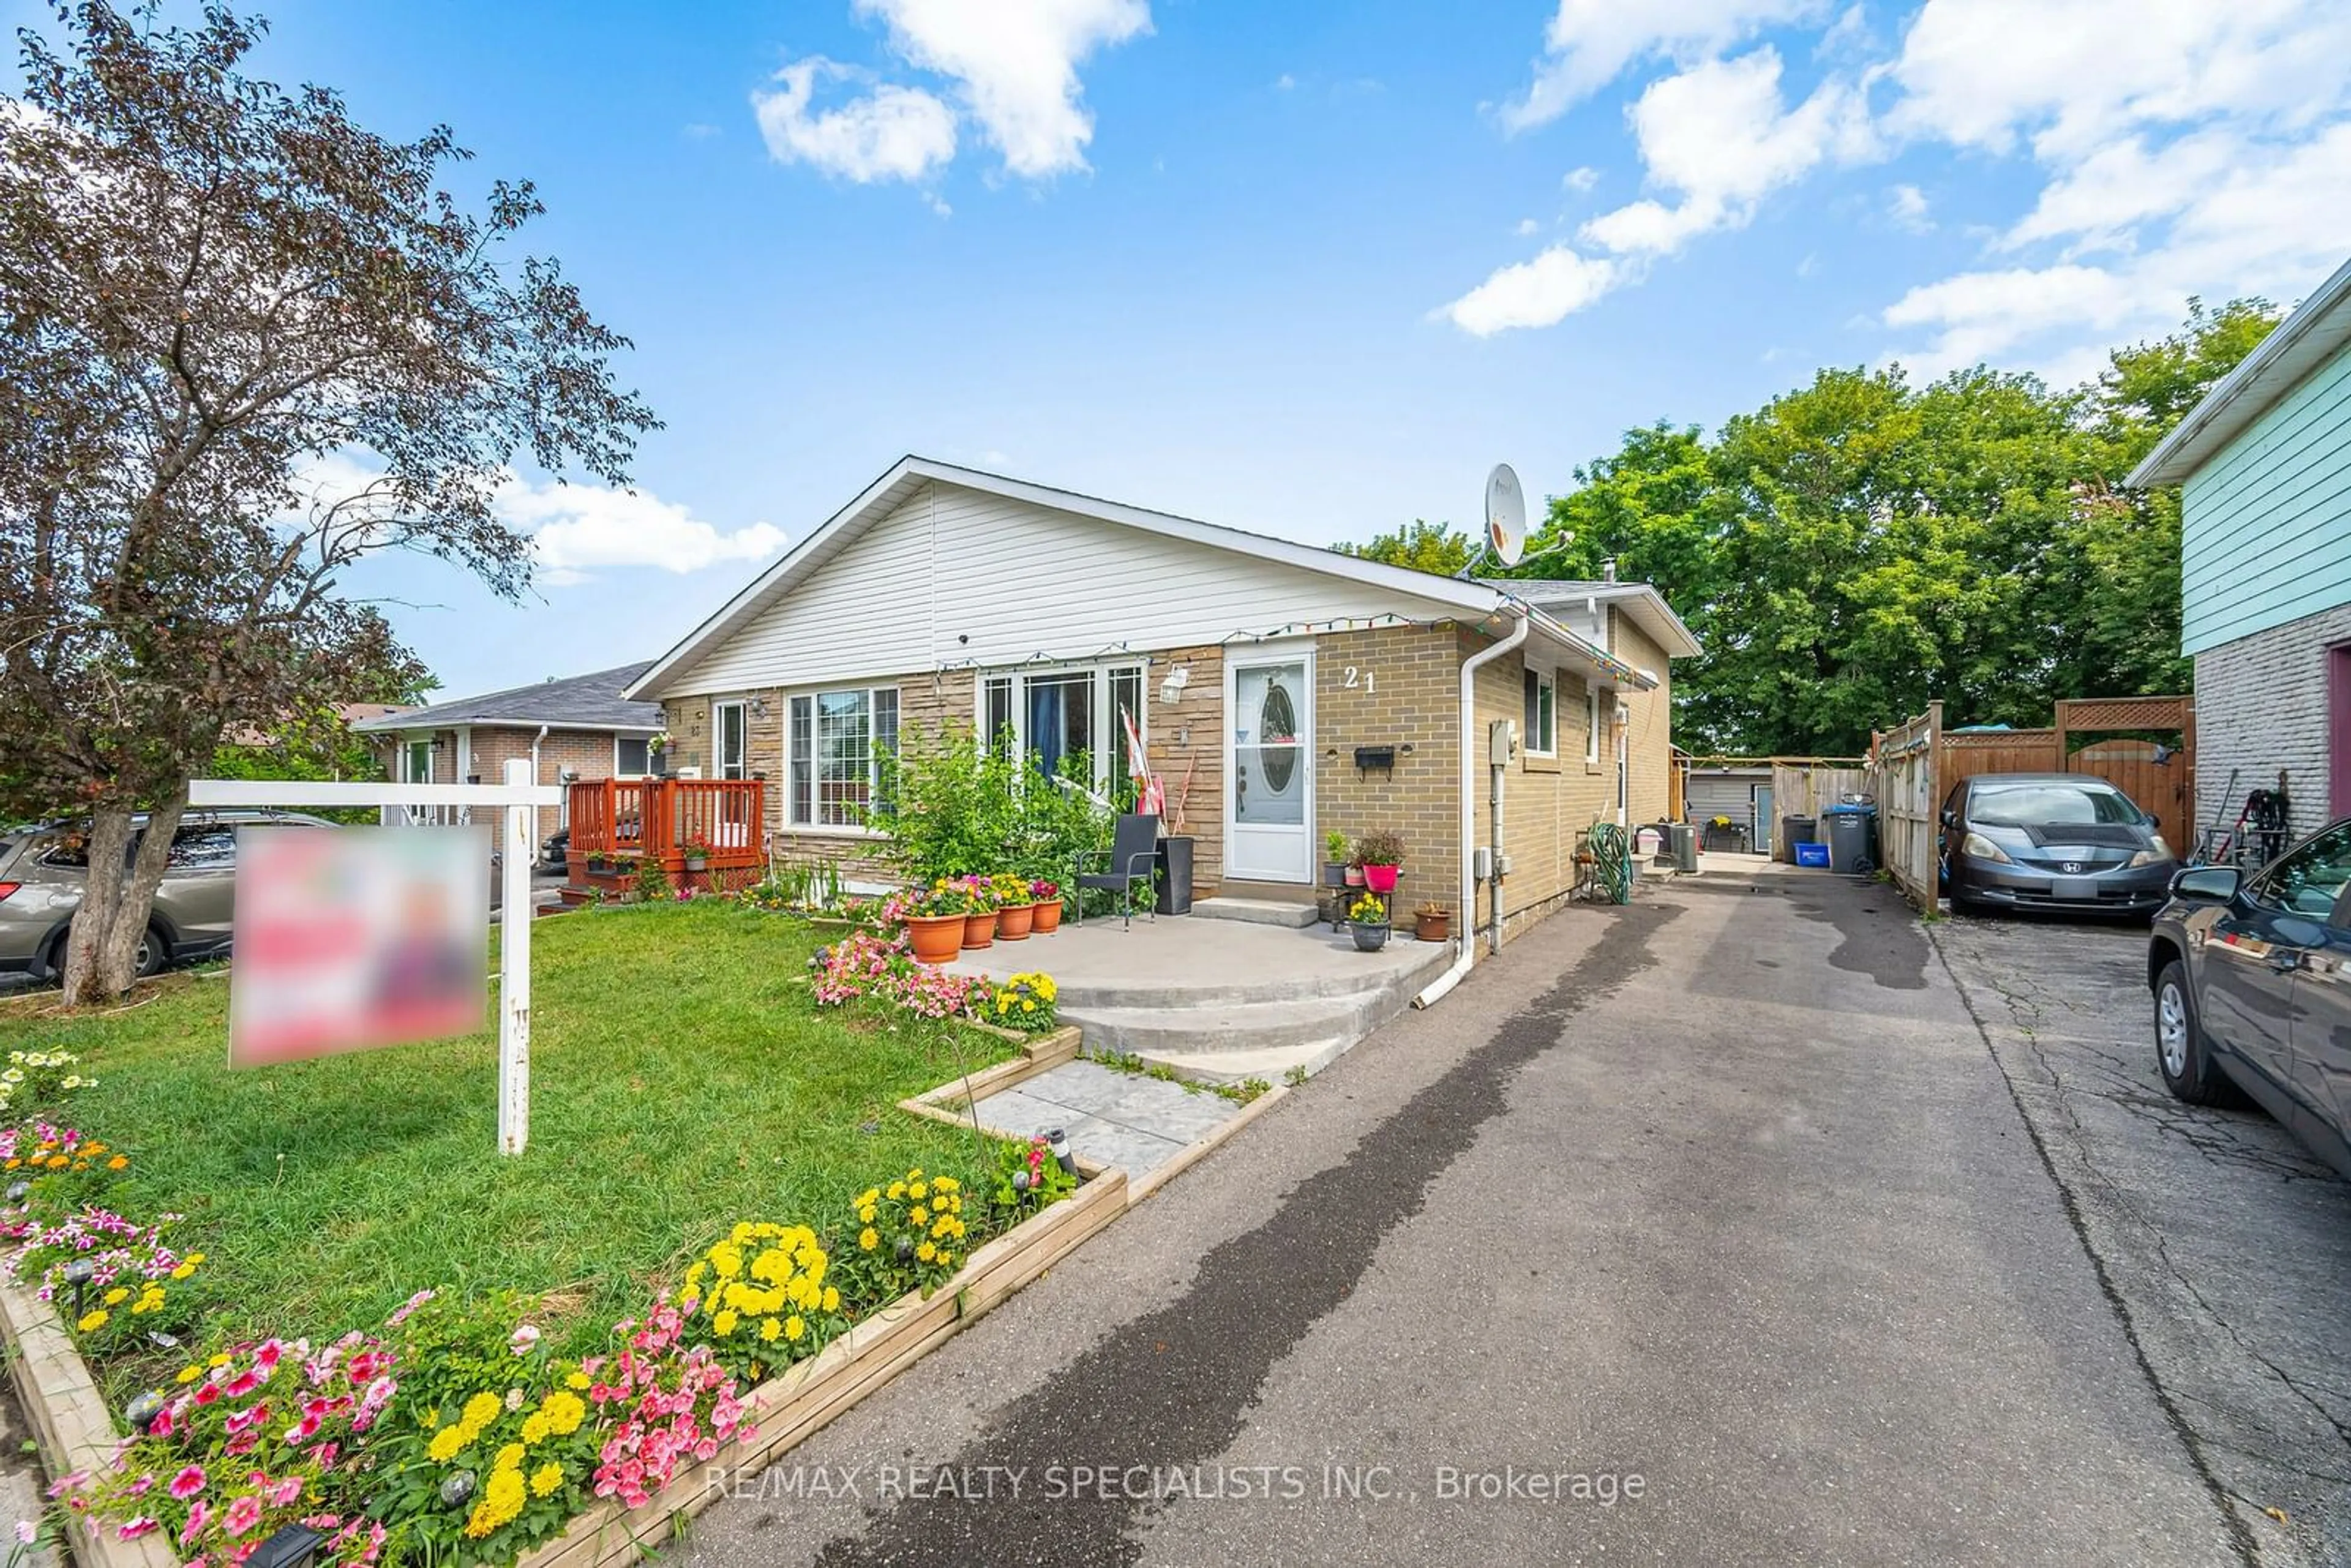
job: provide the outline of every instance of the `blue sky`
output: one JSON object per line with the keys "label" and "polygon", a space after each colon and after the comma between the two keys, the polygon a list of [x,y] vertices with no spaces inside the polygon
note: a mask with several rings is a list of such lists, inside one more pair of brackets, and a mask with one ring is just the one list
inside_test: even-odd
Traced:
{"label": "blue sky", "polygon": [[338,86],[377,130],[408,135],[444,120],[479,155],[465,178],[532,177],[550,207],[530,244],[559,256],[601,316],[637,342],[622,369],[668,423],[643,444],[634,496],[519,486],[513,515],[542,534],[547,570],[525,606],[503,606],[444,568],[406,562],[363,577],[451,695],[654,655],[907,450],[1319,544],[1426,517],[1470,521],[1489,465],[1509,459],[1534,495],[1560,491],[1625,427],[1661,417],[1711,425],[1831,364],[1901,360],[1930,373],[1978,360],[2079,380],[2106,345],[2168,329],[2190,295],[2299,297],[2351,251],[2351,6],[2314,0],[1952,0],[1845,7],[1807,0],[1500,0],[1246,5],[1228,0],[824,0],[680,6],[278,0],[261,70]]}

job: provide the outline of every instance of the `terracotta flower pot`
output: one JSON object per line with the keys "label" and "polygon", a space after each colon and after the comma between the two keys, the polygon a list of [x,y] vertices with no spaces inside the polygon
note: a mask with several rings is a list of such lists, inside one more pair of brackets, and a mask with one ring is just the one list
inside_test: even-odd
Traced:
{"label": "terracotta flower pot", "polygon": [[1057,931],[1061,920],[1063,905],[1058,897],[1040,903],[1034,906],[1033,930],[1039,934],[1050,934]]}
{"label": "terracotta flower pot", "polygon": [[1384,894],[1394,893],[1400,874],[1400,865],[1366,865],[1363,869],[1365,884],[1371,891]]}
{"label": "terracotta flower pot", "polygon": [[998,911],[967,915],[961,946],[965,949],[981,949],[990,947],[997,925]]}
{"label": "terracotta flower pot", "polygon": [[1426,942],[1445,942],[1449,936],[1450,914],[1441,915],[1416,915],[1416,933],[1417,939]]}
{"label": "terracotta flower pot", "polygon": [[1004,940],[1012,941],[1028,939],[1036,913],[1035,904],[1008,904],[998,910],[995,935]]}
{"label": "terracotta flower pot", "polygon": [[952,962],[961,949],[967,917],[956,915],[932,916],[908,916],[905,922],[914,958],[924,964],[939,965]]}

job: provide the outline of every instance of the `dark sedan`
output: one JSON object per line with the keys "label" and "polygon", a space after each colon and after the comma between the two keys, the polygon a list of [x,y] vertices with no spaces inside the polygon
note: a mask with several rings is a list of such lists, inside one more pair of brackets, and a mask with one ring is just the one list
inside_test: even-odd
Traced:
{"label": "dark sedan", "polygon": [[2152,820],[2111,783],[2092,775],[2061,774],[1980,774],[1955,786],[1942,812],[1944,880],[1954,910],[2027,909],[2142,916],[2161,908],[2179,862]]}
{"label": "dark sedan", "polygon": [[2320,1157],[2351,1178],[2351,819],[2345,819],[2294,845],[2256,874],[2224,866],[2195,867],[2177,875],[2170,901],[2153,925],[2148,958],[2159,1069],[2169,1091],[2182,1101],[2205,1104],[2225,1097],[2232,1085],[2251,1096]]}

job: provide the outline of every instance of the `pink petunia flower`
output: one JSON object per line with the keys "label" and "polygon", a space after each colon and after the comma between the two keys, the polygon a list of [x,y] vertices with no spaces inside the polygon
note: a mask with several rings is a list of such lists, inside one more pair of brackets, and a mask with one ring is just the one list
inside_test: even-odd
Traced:
{"label": "pink petunia flower", "polygon": [[118,1526],[117,1534],[119,1539],[127,1542],[136,1540],[152,1532],[159,1528],[159,1521],[150,1516],[138,1516]]}
{"label": "pink petunia flower", "polygon": [[207,1483],[207,1475],[201,1466],[192,1464],[185,1467],[174,1476],[169,1486],[170,1494],[174,1500],[184,1500],[202,1491]]}
{"label": "pink petunia flower", "polygon": [[235,1498],[224,1511],[222,1522],[224,1531],[232,1537],[243,1536],[250,1531],[262,1520],[263,1509],[259,1498],[247,1494]]}

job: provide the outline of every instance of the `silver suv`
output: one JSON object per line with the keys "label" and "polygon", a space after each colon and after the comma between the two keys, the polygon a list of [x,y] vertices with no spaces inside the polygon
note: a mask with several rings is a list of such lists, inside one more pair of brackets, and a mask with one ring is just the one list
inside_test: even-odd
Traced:
{"label": "silver suv", "polygon": [[[135,963],[138,975],[152,975],[171,962],[217,956],[229,948],[237,830],[262,825],[335,826],[317,817],[257,810],[217,810],[188,812],[175,831],[167,869],[156,894],[149,927]],[[55,980],[62,970],[68,926],[83,896],[89,870],[84,831],[75,824],[53,824],[12,833],[0,843],[0,985],[18,976],[36,981]],[[134,821],[132,853],[145,827],[144,816]]]}

